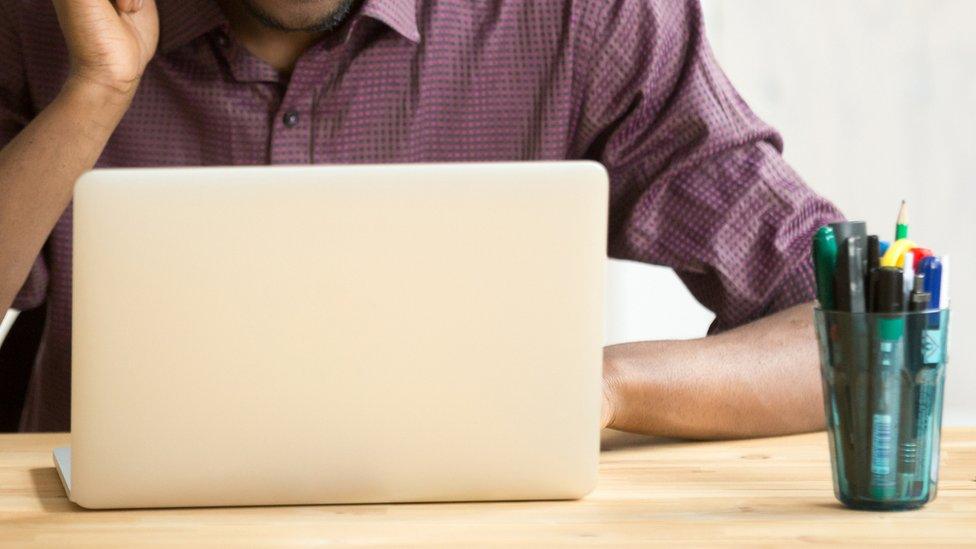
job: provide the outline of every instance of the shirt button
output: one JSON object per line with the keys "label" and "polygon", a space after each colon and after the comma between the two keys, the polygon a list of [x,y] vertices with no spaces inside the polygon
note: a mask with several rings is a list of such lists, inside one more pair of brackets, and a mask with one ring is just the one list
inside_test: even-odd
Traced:
{"label": "shirt button", "polygon": [[299,113],[296,111],[287,111],[283,116],[283,124],[288,128],[293,128],[298,124],[299,120]]}

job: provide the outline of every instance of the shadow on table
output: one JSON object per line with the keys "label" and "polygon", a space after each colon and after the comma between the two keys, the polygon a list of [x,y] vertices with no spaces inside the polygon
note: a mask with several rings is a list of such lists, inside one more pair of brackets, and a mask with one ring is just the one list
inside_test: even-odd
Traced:
{"label": "shadow on table", "polygon": [[50,513],[84,511],[84,509],[68,500],[55,467],[46,468],[33,468],[29,470],[31,486],[43,510]]}
{"label": "shadow on table", "polygon": [[677,439],[649,436],[608,429],[604,429],[601,433],[601,451],[607,451],[618,450],[635,447],[652,446],[659,446],[670,445],[689,442]]}

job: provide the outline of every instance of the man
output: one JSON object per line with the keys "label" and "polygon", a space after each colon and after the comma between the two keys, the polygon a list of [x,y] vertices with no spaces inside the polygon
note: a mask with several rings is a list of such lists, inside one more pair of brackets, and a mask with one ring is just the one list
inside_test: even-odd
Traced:
{"label": "man", "polygon": [[12,0],[0,4],[0,226],[0,309],[47,307],[47,326],[32,374],[22,427],[28,431],[69,429],[71,196],[75,178],[91,167],[135,166],[567,159],[591,158],[602,162],[612,175],[609,255],[672,266],[697,298],[717,314],[710,337],[688,342],[642,342],[606,348],[604,424],[617,429],[694,438],[759,436],[813,430],[823,425],[810,307],[813,291],[807,245],[816,227],[840,217],[830,204],[814,195],[782,160],[780,137],[754,116],[718,68],[704,38],[700,8],[695,0],[482,0],[116,0]]}

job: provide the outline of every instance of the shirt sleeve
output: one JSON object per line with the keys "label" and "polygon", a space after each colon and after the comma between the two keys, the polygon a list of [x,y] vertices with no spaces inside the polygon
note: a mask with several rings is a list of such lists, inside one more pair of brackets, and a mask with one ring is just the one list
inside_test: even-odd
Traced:
{"label": "shirt sleeve", "polygon": [[[0,2],[0,148],[5,147],[29,122],[32,112],[27,86],[21,43],[15,27],[17,21],[8,2]],[[48,270],[42,252],[35,261],[25,282],[12,305],[14,309],[27,310],[40,306],[45,301],[48,282]]]}
{"label": "shirt sleeve", "polygon": [[579,62],[584,65],[579,87],[581,104],[577,135],[583,155],[603,162],[611,176],[609,256],[672,267],[697,300],[717,315],[710,332],[723,331],[815,297],[809,242],[818,227],[843,218],[831,203],[815,194],[783,160],[781,136],[754,115],[720,69],[705,39],[701,9],[697,0],[593,0],[587,8]]}

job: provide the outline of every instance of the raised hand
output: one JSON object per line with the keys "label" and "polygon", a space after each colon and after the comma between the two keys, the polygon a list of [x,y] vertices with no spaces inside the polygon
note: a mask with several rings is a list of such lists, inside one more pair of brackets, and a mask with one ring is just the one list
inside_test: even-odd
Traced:
{"label": "raised hand", "polygon": [[71,77],[104,87],[111,91],[131,96],[135,92],[146,66],[156,51],[159,33],[158,15],[155,0],[54,0],[59,22],[65,37],[71,59]]}

